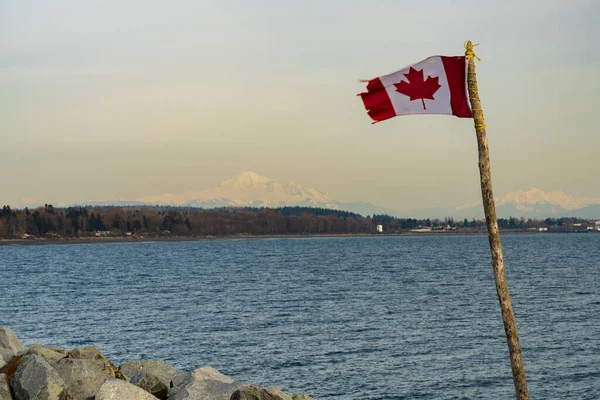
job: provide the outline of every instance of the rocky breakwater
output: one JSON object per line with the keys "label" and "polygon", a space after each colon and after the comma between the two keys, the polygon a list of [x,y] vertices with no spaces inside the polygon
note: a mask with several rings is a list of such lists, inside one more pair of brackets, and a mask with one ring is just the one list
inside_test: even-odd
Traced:
{"label": "rocky breakwater", "polygon": [[117,367],[95,347],[78,348],[68,351],[63,348],[35,345],[26,348],[11,329],[4,327],[0,329],[0,400],[197,400],[312,400],[308,395],[289,395],[274,387],[262,387],[240,382],[222,374],[214,368],[206,366],[191,372],[181,371],[161,360],[144,360],[127,362]]}

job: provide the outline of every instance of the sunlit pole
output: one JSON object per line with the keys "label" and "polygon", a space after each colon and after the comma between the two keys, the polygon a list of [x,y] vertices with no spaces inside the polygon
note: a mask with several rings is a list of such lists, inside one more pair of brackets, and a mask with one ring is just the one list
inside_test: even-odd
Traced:
{"label": "sunlit pole", "polygon": [[468,64],[467,83],[469,96],[477,137],[482,198],[488,234],[493,269],[497,293],[507,339],[510,359],[517,400],[529,400],[521,351],[516,324],[507,285],[500,237],[492,188],[489,154],[486,131],[486,127],[479,97],[475,69],[475,55],[471,41],[466,41],[465,46]]}

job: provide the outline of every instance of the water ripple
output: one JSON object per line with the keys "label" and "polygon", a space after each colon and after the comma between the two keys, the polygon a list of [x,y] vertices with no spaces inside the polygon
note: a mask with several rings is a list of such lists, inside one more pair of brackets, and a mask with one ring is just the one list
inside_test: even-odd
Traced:
{"label": "water ripple", "polygon": [[[0,246],[0,325],[10,325],[27,344],[38,343],[71,347],[97,344],[116,363],[141,358],[162,358],[185,370],[210,365],[239,379],[263,385],[278,385],[291,392],[306,392],[320,399],[509,399],[515,397],[505,339],[497,303],[486,236],[455,236],[217,240],[192,242],[27,246]],[[600,399],[600,234],[568,235],[516,235],[503,237],[507,273],[521,340],[531,397],[541,399]]]}

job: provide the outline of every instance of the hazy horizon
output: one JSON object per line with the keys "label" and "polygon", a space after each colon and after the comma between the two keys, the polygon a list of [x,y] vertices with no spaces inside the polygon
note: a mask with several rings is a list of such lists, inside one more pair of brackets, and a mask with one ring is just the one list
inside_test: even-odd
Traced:
{"label": "hazy horizon", "polygon": [[560,190],[579,198],[600,198],[598,175],[600,108],[600,49],[592,43],[600,34],[600,4],[592,0],[517,2],[470,1],[414,3],[410,2],[309,1],[298,3],[269,0],[251,3],[239,1],[180,1],[176,5],[155,1],[7,1],[0,4],[0,168],[3,173],[0,203],[21,207],[28,198],[57,203],[110,198],[134,198],[165,193],[181,193],[214,187],[227,178],[249,170],[282,181],[292,181],[327,192],[333,198],[346,201],[363,201],[395,209],[450,207],[480,200],[476,142],[472,120],[441,116],[398,117],[372,126],[357,94],[365,88],[358,80],[382,75],[435,54],[461,55],[465,39],[479,42],[477,72],[488,130],[495,195],[536,188],[550,192]]}
{"label": "hazy horizon", "polygon": [[[30,198],[22,199],[22,203],[16,208],[26,208],[41,207],[48,203],[58,207],[87,206],[119,206],[142,205],[190,206],[195,207],[210,208],[228,206],[247,206],[278,207],[298,205],[339,209],[356,212],[362,215],[369,215],[375,213],[385,213],[397,216],[428,217],[456,216],[461,218],[468,214],[469,218],[482,215],[481,199],[473,199],[469,202],[441,207],[419,207],[411,209],[403,209],[397,206],[385,207],[359,199],[341,199],[332,197],[324,189],[308,187],[299,182],[275,180],[252,171],[245,171],[234,176],[229,177],[214,187],[197,189],[181,193],[154,193],[147,196],[132,198],[109,197],[93,199],[81,199],[69,202],[63,201],[48,202],[42,199]],[[511,208],[507,210],[500,208],[505,205],[515,206],[530,218],[533,213],[555,216],[588,207],[600,205],[600,198],[576,197],[560,191],[546,192],[537,188],[507,193],[495,193],[496,203],[501,214],[519,212]]]}

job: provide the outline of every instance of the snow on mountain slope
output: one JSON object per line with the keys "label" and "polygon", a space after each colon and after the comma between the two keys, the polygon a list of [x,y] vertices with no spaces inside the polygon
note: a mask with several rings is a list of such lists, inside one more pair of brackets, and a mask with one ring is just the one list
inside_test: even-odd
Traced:
{"label": "snow on mountain slope", "polygon": [[200,205],[204,203],[212,203],[233,206],[242,206],[247,205],[276,207],[282,205],[300,203],[323,207],[336,208],[327,195],[319,190],[304,187],[291,181],[281,183],[271,178],[265,177],[249,171],[228,179],[223,182],[215,188],[211,189],[180,194],[165,194],[157,196],[142,197],[139,201],[152,204],[189,205]]}
{"label": "snow on mountain slope", "polygon": [[[520,217],[533,217],[537,218],[555,216],[568,216],[573,212],[583,208],[591,204],[600,204],[600,199],[589,198],[579,199],[560,191],[550,192],[546,192],[536,188],[525,191],[514,192],[495,198],[498,217],[505,217],[511,216]],[[483,215],[482,202],[477,202],[457,207],[450,213],[457,217],[478,217]]]}
{"label": "snow on mountain slope", "polygon": [[[517,208],[525,210],[531,205],[551,204],[567,210],[573,210],[583,207],[587,204],[563,192],[558,191],[552,192],[545,192],[542,190],[535,188],[525,191],[512,192],[500,197],[495,198],[496,205],[514,204]],[[474,203],[460,206],[454,210],[457,211],[481,205],[481,201],[479,201]]]}
{"label": "snow on mountain slope", "polygon": [[552,204],[568,210],[578,209],[586,205],[581,201],[561,191],[549,192],[545,192],[534,187],[533,189],[526,191],[513,192],[501,197],[496,200],[499,205],[510,203],[522,206],[537,204]]}
{"label": "snow on mountain slope", "polygon": [[[423,218],[442,218],[451,216],[455,218],[483,218],[483,211],[481,201],[457,207],[453,209],[435,208],[403,212],[388,209],[365,202],[342,202],[331,198],[325,193],[319,190],[302,186],[291,181],[283,182],[251,172],[245,172],[224,181],[215,188],[178,194],[167,194],[143,197],[132,201],[119,201],[111,200],[89,203],[95,205],[142,205],[166,205],[211,208],[234,206],[272,207],[291,206],[318,207],[356,212],[364,216],[376,214],[387,214],[400,217]],[[534,188],[526,191],[513,192],[496,198],[497,213],[499,217],[515,217],[536,218],[597,215],[600,204],[600,198],[576,198],[561,191],[549,192]]]}

